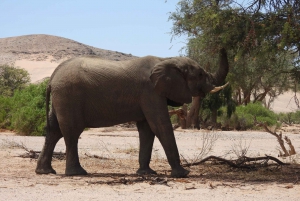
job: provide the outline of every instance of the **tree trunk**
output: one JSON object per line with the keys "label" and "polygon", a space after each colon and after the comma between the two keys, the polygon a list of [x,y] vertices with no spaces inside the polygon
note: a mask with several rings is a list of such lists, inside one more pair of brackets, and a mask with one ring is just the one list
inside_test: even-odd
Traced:
{"label": "tree trunk", "polygon": [[241,105],[242,103],[241,93],[241,89],[238,89],[238,105]]}
{"label": "tree trunk", "polygon": [[189,111],[187,114],[187,119],[186,124],[187,128],[197,128],[198,130],[200,129],[199,122],[199,113],[201,100],[200,96],[196,96],[198,97],[193,97],[193,98],[190,110]]}
{"label": "tree trunk", "polygon": [[246,105],[249,103],[250,103],[250,102],[251,98],[250,100],[251,96],[251,90],[250,92],[244,91],[243,92],[244,97],[243,104]]}
{"label": "tree trunk", "polygon": [[211,110],[212,113],[211,114],[211,122],[213,126],[216,126],[217,122],[217,111],[219,110],[216,109]]}
{"label": "tree trunk", "polygon": [[187,125],[187,120],[186,122],[187,118],[187,106],[185,103],[182,107],[184,117],[179,117],[178,115],[179,120],[178,122],[180,126],[182,129],[186,129],[188,128]]}
{"label": "tree trunk", "polygon": [[262,93],[256,96],[253,102],[255,103],[256,101],[260,101],[260,102],[264,100],[267,94],[271,89],[269,87],[268,89],[264,89],[266,90]]}

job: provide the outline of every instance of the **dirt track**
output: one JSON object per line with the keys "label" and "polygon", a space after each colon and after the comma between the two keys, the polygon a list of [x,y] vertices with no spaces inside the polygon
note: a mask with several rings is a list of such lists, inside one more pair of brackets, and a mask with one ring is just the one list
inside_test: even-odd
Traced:
{"label": "dirt track", "polygon": [[[0,200],[137,200],[242,200],[300,200],[300,165],[293,165],[288,168],[284,167],[269,167],[254,171],[236,170],[225,165],[207,164],[191,167],[189,178],[175,179],[169,177],[170,170],[161,146],[156,139],[154,147],[151,167],[158,172],[157,176],[140,177],[134,173],[138,167],[138,136],[137,131],[131,130],[124,131],[116,128],[108,128],[104,129],[92,129],[83,133],[79,142],[79,151],[83,167],[89,172],[89,176],[65,177],[64,172],[65,160],[54,159],[53,166],[57,171],[58,175],[36,175],[34,171],[37,159],[24,158],[19,156],[28,152],[18,145],[22,145],[26,148],[36,151],[40,151],[44,142],[44,137],[31,137],[17,136],[11,133],[0,133],[0,196]],[[237,132],[229,131],[216,133],[217,141],[210,155],[214,155],[231,158],[236,155],[230,151],[239,147],[249,147],[247,156],[262,156],[266,154],[278,157],[277,144],[275,137],[263,132]],[[203,131],[175,131],[179,150],[186,161],[191,162],[201,150]],[[300,151],[300,134],[286,134],[291,138],[296,150]],[[300,163],[300,155],[280,160]],[[65,147],[62,139],[56,147],[56,152],[64,152]]]}

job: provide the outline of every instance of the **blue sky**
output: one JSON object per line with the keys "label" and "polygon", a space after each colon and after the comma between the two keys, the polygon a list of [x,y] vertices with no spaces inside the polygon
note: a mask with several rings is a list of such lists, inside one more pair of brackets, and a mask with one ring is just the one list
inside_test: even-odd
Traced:
{"label": "blue sky", "polygon": [[138,56],[154,55],[162,57],[177,56],[183,53],[179,50],[185,46],[185,37],[177,38],[171,42],[172,35],[170,33],[172,26],[172,22],[168,21],[169,13],[175,11],[178,0],[80,0],[0,0],[0,23],[1,25],[0,38],[2,38],[32,34],[46,34],[64,37],[89,45],[100,48],[105,49],[128,53]]}

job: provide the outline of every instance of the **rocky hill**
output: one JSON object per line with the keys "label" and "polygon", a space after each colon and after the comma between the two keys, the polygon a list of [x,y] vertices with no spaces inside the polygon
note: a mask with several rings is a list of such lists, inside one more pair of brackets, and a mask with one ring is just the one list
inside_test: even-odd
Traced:
{"label": "rocky hill", "polygon": [[50,76],[56,67],[62,62],[70,58],[85,55],[97,55],[103,58],[110,60],[126,60],[136,58],[130,54],[127,54],[115,51],[106,50],[90,46],[68,39],[60,37],[48,35],[38,34],[40,35],[30,35],[14,37],[4,38],[0,38],[0,65],[7,64],[12,65],[26,69],[29,73],[31,78],[31,82],[36,82]]}
{"label": "rocky hill", "polygon": [[120,52],[105,50],[86,45],[72,40],[60,37],[48,35],[44,35],[30,35],[14,37],[4,38],[0,38],[0,64],[14,64],[16,61],[21,60],[41,61],[60,62],[66,59],[82,55],[97,55],[104,58],[111,60],[124,60],[131,59],[135,57],[130,54],[125,54]]}

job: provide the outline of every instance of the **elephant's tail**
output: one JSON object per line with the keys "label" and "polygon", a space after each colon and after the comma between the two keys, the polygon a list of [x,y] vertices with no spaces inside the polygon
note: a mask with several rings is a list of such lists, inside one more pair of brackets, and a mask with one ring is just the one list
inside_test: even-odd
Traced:
{"label": "elephant's tail", "polygon": [[46,90],[46,130],[47,134],[50,128],[49,113],[50,97],[51,90],[51,86],[49,83]]}

